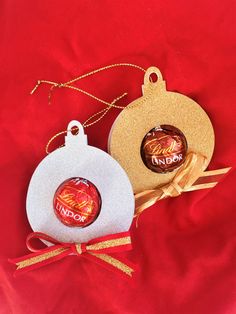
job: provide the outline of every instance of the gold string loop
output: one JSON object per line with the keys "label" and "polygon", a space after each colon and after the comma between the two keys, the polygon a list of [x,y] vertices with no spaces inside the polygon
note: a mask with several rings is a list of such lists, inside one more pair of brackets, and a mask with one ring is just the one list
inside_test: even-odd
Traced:
{"label": "gold string loop", "polygon": [[117,67],[132,67],[137,69],[145,73],[146,71],[145,69],[140,66],[130,63],[115,63],[117,64],[113,64],[106,66],[102,67],[84,74],[77,77],[69,81],[64,83],[60,83],[52,81],[46,80],[38,80],[35,86],[30,93],[32,95],[38,88],[40,84],[44,83],[49,85],[53,85],[55,87],[62,87],[72,89],[82,93],[98,101],[107,105],[108,103],[105,101],[83,90],[72,85],[70,85],[74,83],[89,76],[96,74],[102,71],[103,71]]}

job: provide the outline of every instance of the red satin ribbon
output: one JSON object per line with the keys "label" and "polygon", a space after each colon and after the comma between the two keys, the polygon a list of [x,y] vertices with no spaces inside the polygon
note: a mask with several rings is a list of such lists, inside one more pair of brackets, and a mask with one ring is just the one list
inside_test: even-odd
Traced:
{"label": "red satin ribbon", "polygon": [[[130,250],[132,249],[131,241],[129,232],[118,233],[97,238],[92,240],[87,243],[66,243],[60,242],[44,233],[37,232],[29,234],[26,240],[27,248],[34,253],[29,254],[15,259],[11,259],[8,261],[18,266],[15,272],[15,275],[36,269],[61,259],[69,255],[83,256],[99,264],[116,272],[132,277],[135,267],[135,265],[124,259],[119,259],[112,257],[109,253],[120,252]],[[33,239],[45,240],[53,245],[43,249],[36,249],[31,243]]]}

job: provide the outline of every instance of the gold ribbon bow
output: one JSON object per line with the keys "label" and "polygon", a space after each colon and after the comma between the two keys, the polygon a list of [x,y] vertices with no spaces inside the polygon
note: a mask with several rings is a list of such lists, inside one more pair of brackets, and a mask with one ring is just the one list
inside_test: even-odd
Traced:
{"label": "gold ribbon bow", "polygon": [[[231,169],[230,167],[216,170],[208,171],[204,171],[206,164],[206,159],[203,155],[191,152],[187,156],[186,160],[182,167],[179,168],[176,174],[171,182],[161,187],[151,190],[146,190],[135,195],[135,217],[139,216],[145,209],[151,206],[161,199],[169,197],[175,197],[179,195],[183,192],[192,191],[201,189],[212,188],[217,184],[216,177],[220,176],[226,173]],[[213,179],[213,182],[210,181]]]}

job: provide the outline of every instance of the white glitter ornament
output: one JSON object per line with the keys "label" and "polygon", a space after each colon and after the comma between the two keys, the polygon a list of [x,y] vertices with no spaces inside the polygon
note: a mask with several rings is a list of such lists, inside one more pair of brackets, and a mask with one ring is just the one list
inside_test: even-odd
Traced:
{"label": "white glitter ornament", "polygon": [[[115,159],[105,152],[87,144],[87,137],[80,122],[74,120],[69,123],[65,140],[65,146],[56,150],[43,159],[36,169],[31,179],[28,190],[26,206],[28,219],[33,231],[37,231],[45,233],[53,237],[62,242],[86,242],[94,238],[111,234],[127,231],[131,225],[134,213],[134,199],[132,187],[125,172]],[[83,228],[67,226],[61,223],[54,213],[53,200],[55,192],[60,184],[66,180],[74,177],[82,177],[92,182],[97,188],[100,194],[102,202],[100,214],[92,224]],[[73,127],[78,127],[79,133],[75,135],[70,132]]]}

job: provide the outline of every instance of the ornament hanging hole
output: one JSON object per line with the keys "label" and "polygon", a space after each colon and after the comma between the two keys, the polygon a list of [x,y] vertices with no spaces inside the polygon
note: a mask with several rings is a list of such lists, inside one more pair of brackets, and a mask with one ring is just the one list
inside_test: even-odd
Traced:
{"label": "ornament hanging hole", "polygon": [[144,83],[145,85],[150,84],[155,84],[161,82],[159,81],[163,81],[163,78],[161,73],[159,69],[155,67],[152,67],[148,68],[144,76]]}
{"label": "ornament hanging hole", "polygon": [[154,72],[150,74],[149,77],[149,81],[152,83],[156,83],[158,81],[158,77],[157,73],[154,73]]}
{"label": "ornament hanging hole", "polygon": [[84,129],[82,125],[79,121],[73,120],[68,124],[67,132],[67,136],[66,134],[65,141],[66,145],[68,145],[72,144],[73,147],[73,145],[82,144],[87,144],[87,135],[84,134]]}
{"label": "ornament hanging hole", "polygon": [[73,136],[74,136],[78,135],[79,131],[79,128],[77,126],[73,126],[70,131]]}

